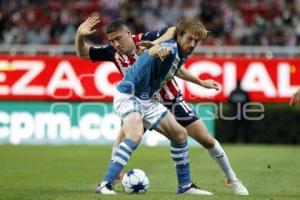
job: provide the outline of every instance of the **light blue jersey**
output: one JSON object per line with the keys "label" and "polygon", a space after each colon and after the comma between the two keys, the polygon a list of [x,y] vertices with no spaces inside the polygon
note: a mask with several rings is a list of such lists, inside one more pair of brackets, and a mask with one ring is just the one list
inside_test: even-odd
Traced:
{"label": "light blue jersey", "polygon": [[153,57],[148,54],[148,52],[144,53],[133,65],[127,72],[122,81],[118,84],[117,89],[119,92],[127,94],[132,94],[143,100],[151,99],[154,93],[158,90],[169,80],[173,78],[173,77],[181,67],[184,62],[187,58],[187,55],[182,54],[174,39],[161,44],[162,48],[163,47],[169,48],[171,51],[170,55],[163,62],[158,58]]}

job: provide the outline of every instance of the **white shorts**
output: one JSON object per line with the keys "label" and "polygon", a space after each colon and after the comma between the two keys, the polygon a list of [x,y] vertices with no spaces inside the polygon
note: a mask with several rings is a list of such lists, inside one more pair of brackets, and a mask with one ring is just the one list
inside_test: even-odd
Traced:
{"label": "white shorts", "polygon": [[160,103],[155,100],[152,99],[148,100],[142,100],[133,95],[129,94],[120,93],[119,91],[116,91],[113,103],[114,109],[118,116],[123,120],[123,118],[127,115],[132,112],[139,112],[142,116],[144,128],[151,130],[155,128],[159,124],[161,120],[167,113],[168,112],[166,107],[165,107]]}

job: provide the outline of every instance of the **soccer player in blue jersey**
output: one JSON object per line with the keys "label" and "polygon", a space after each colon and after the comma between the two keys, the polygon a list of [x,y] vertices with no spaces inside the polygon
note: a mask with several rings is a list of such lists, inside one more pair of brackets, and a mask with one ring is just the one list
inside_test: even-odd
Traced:
{"label": "soccer player in blue jersey", "polygon": [[[150,130],[154,129],[163,134],[171,141],[171,155],[174,162],[175,162],[178,182],[178,193],[183,193],[203,195],[211,195],[211,193],[198,188],[192,183],[190,175],[189,157],[187,143],[187,133],[185,129],[177,123],[174,117],[162,104],[153,99],[153,94],[158,90],[179,71],[187,56],[191,54],[199,41],[205,38],[207,34],[205,27],[198,21],[194,20],[183,20],[176,28],[176,30],[184,29],[186,33],[177,35],[177,42],[171,39],[169,42],[154,46],[141,56],[127,72],[123,79],[117,87],[117,93],[114,98],[114,108],[116,112],[122,120],[122,127],[125,134],[126,138],[119,146],[115,153],[114,160],[111,161],[106,172],[103,180],[97,189],[99,193],[106,194],[116,194],[112,187],[113,183],[130,158],[132,153],[138,146],[142,138],[145,128]],[[164,50],[169,51],[169,56],[163,61],[156,57],[158,52]]]}
{"label": "soccer player in blue jersey", "polygon": [[[96,17],[92,17],[85,21],[78,30],[76,43],[78,55],[83,58],[89,58],[93,60],[106,60],[113,61],[123,76],[127,70],[135,61],[137,49],[140,48],[136,45],[142,40],[152,40],[162,35],[167,30],[163,30],[159,32],[153,32],[131,36],[129,30],[124,23],[116,20],[110,23],[107,34],[108,38],[111,42],[111,45],[99,48],[100,47],[91,47],[82,41],[82,35],[88,35],[93,32],[93,28],[100,20]],[[218,142],[208,134],[208,132],[205,126],[194,111],[185,103],[180,91],[177,86],[176,82],[172,79],[166,83],[164,87],[159,94],[163,96],[162,98],[169,110],[172,111],[180,125],[184,126],[190,136],[203,145],[208,151],[211,156],[218,164],[224,173],[227,179],[227,183],[233,188],[236,194],[244,195],[248,193],[247,190],[236,177],[230,165],[227,157],[224,151]],[[185,70],[181,69],[176,75],[187,80],[208,88],[216,88],[215,83],[209,80],[205,81],[200,80],[185,73]],[[166,54],[163,48],[159,53],[160,58],[163,58]],[[119,137],[116,147],[120,146],[118,144],[122,142],[122,137]],[[169,28],[167,32],[173,32],[172,28]],[[121,62],[125,60],[130,62]]]}

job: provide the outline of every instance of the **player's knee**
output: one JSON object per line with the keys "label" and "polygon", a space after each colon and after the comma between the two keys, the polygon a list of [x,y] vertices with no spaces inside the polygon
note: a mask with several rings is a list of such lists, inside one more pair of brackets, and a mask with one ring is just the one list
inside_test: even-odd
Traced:
{"label": "player's knee", "polygon": [[131,139],[137,143],[138,145],[140,143],[142,139],[142,135],[140,134],[136,134],[134,135],[133,135]]}
{"label": "player's knee", "polygon": [[141,142],[143,135],[143,133],[141,132],[136,131],[138,130],[132,130],[134,129],[130,130],[130,133],[129,131],[127,135],[126,133],[126,139],[129,139],[133,141],[138,144]]}
{"label": "player's knee", "polygon": [[187,133],[183,128],[181,131],[177,131],[174,136],[173,138],[173,142],[177,144],[182,144],[186,142],[187,140]]}
{"label": "player's knee", "polygon": [[209,137],[207,138],[201,142],[201,144],[204,148],[208,149],[212,148],[215,144],[215,139],[213,137]]}
{"label": "player's knee", "polygon": [[126,138],[128,138],[136,142],[136,143],[140,143],[142,139],[143,133],[143,127],[141,115],[138,113],[134,112],[129,114],[125,117],[123,119],[123,127],[125,132]]}

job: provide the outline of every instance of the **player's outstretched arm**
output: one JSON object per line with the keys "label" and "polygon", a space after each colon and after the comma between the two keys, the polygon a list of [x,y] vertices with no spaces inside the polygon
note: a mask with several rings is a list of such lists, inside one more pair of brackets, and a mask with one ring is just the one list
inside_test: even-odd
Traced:
{"label": "player's outstretched arm", "polygon": [[169,40],[173,39],[175,35],[175,31],[176,27],[169,27],[165,33],[160,37],[153,41],[146,40],[138,42],[137,45],[141,46],[147,49],[151,48],[153,46]]}
{"label": "player's outstretched arm", "polygon": [[100,21],[99,17],[96,16],[90,17],[78,27],[76,37],[75,43],[76,49],[76,55],[82,58],[89,58],[89,50],[90,46],[85,42],[84,37],[92,34],[96,32],[95,27]]}
{"label": "player's outstretched arm", "polygon": [[160,37],[153,41],[154,44],[159,44],[166,41],[173,39],[175,35],[175,31],[176,27],[169,27],[167,31]]}
{"label": "player's outstretched arm", "polygon": [[210,79],[206,80],[202,80],[197,77],[184,68],[183,67],[177,72],[176,76],[182,79],[196,84],[209,89],[214,89],[219,90],[219,86],[218,85],[215,81]]}
{"label": "player's outstretched arm", "polygon": [[300,87],[294,94],[291,99],[290,102],[291,107],[293,105],[294,105],[298,108],[300,108]]}

